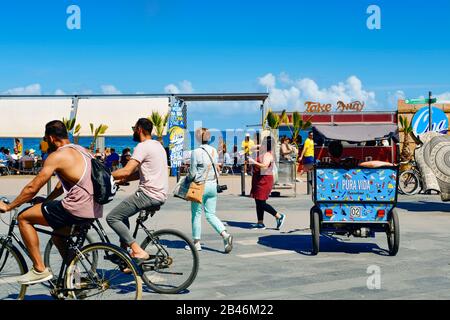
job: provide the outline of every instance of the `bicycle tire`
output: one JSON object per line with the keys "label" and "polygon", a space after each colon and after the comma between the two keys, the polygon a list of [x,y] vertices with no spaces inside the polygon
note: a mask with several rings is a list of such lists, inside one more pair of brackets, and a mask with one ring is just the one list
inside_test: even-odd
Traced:
{"label": "bicycle tire", "polygon": [[[412,170],[408,170],[402,172],[399,177],[399,184],[398,186],[402,193],[406,195],[413,195],[417,194],[420,190],[420,177],[418,177],[416,173]],[[411,190],[407,189],[406,188],[403,183],[404,179],[408,180],[408,178],[413,180],[412,181],[413,187]],[[409,175],[409,178],[404,176]]]}
{"label": "bicycle tire", "polygon": [[387,238],[389,251],[389,255],[392,256],[398,255],[397,254],[399,250],[400,240],[400,227],[398,214],[396,208],[392,209],[391,215],[389,221],[388,229],[386,233],[387,234]]}
{"label": "bicycle tire", "polygon": [[[6,259],[14,258],[17,264],[20,275],[22,275],[28,272],[28,268],[24,258],[18,249],[14,246],[7,243],[2,239],[0,239],[0,251],[2,251],[2,255],[0,257],[0,286],[7,285],[2,283],[3,273],[3,269],[7,261],[3,258],[6,253],[9,257],[5,255]],[[25,298],[25,294],[27,289],[27,285],[21,285],[18,291],[16,300],[22,300]],[[6,276],[7,278],[12,276]]]}
{"label": "bicycle tire", "polygon": [[311,255],[316,255],[319,253],[320,249],[320,228],[321,224],[320,215],[320,211],[317,207],[313,207],[310,211],[311,236],[312,244],[312,248]]}
{"label": "bicycle tire", "polygon": [[[181,284],[175,287],[168,289],[161,286],[151,281],[144,270],[141,269],[142,275],[142,279],[146,285],[156,292],[164,294],[175,294],[185,290],[192,284],[196,277],[198,272],[199,266],[199,258],[198,253],[192,241],[185,235],[181,232],[176,230],[170,229],[163,229],[154,232],[153,235],[154,239],[158,239],[165,235],[170,235],[175,237],[181,238],[184,243],[189,246],[190,250],[185,249],[184,245],[177,247],[181,250],[184,250],[184,252],[191,252],[192,260],[192,270],[191,270],[188,278]],[[146,250],[147,246],[153,241],[150,237],[146,237],[141,245],[142,249]],[[158,254],[153,252],[152,254],[156,255]],[[156,258],[153,260],[156,261]]]}
{"label": "bicycle tire", "polygon": [[[80,291],[81,293],[83,289],[76,288],[75,286],[78,285],[75,273],[77,269],[75,265],[78,262],[82,261],[86,262],[84,256],[97,255],[99,259],[103,258],[120,268],[120,272],[125,276],[131,276],[135,285],[135,292],[131,300],[142,300],[142,280],[140,276],[139,268],[129,256],[126,251],[119,247],[112,244],[100,243],[94,243],[81,248],[79,252],[68,265],[64,280],[65,288],[71,298],[78,299],[84,299],[85,297],[82,293],[76,294],[75,291]],[[110,252],[110,255],[98,255],[98,253],[92,253],[92,252],[101,250]],[[102,282],[102,286],[107,287],[102,293],[111,288],[109,281],[105,283]],[[103,273],[104,276],[109,270],[106,270],[99,268]],[[123,271],[126,267],[130,271],[127,275]],[[123,291],[122,287],[119,288]],[[116,298],[110,300],[116,300]],[[129,287],[130,285],[125,286]]]}

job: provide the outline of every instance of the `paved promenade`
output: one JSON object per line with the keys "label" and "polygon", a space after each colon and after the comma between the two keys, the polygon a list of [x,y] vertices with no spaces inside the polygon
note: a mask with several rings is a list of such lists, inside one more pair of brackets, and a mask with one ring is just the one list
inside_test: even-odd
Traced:
{"label": "paved promenade", "polygon": [[[235,247],[230,255],[224,254],[222,240],[203,219],[203,250],[200,254],[200,269],[197,278],[187,293],[178,295],[160,295],[145,289],[144,299],[334,299],[450,299],[450,203],[441,203],[439,196],[426,196],[400,197],[398,206],[401,229],[400,251],[396,257],[388,257],[386,237],[383,233],[374,239],[364,239],[340,237],[321,239],[321,251],[318,256],[310,256],[311,240],[309,226],[309,210],[312,205],[310,196],[305,195],[304,183],[299,183],[298,197],[273,198],[268,201],[281,212],[287,214],[286,222],[281,231],[274,230],[275,222],[271,216],[266,215],[267,230],[257,231],[249,229],[256,216],[252,199],[240,196],[240,180],[232,177],[222,179],[231,187],[229,192],[219,197],[218,206],[218,216],[228,225],[228,229],[235,237]],[[156,216],[147,222],[155,229],[174,228],[190,234],[190,208],[188,203],[172,197]],[[23,178],[0,178],[0,194],[15,195],[26,182]],[[39,285],[29,288],[28,299],[50,299],[45,288]],[[368,289],[367,282],[370,275],[368,269],[380,271],[380,289]],[[105,208],[105,213],[136,188],[132,185],[121,190],[115,200]],[[0,234],[6,232],[6,225],[0,224]],[[281,194],[291,195],[292,189]],[[112,230],[107,231],[115,238]]]}

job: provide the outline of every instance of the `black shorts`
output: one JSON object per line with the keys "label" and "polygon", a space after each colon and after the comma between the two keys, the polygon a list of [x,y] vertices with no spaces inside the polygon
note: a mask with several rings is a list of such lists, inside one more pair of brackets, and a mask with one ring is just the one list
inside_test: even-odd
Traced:
{"label": "black shorts", "polygon": [[61,201],[51,201],[42,205],[42,212],[44,217],[49,225],[52,229],[57,230],[61,228],[69,226],[82,224],[87,223],[94,220],[93,219],[89,219],[77,217],[69,213],[62,205]]}

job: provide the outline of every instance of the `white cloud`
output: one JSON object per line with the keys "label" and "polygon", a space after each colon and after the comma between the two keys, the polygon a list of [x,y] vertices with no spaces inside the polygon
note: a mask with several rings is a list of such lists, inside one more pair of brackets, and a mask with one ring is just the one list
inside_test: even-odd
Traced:
{"label": "white cloud", "polygon": [[57,95],[65,95],[66,94],[63,90],[59,89],[57,89],[54,94]]}
{"label": "white cloud", "polygon": [[177,86],[173,84],[168,84],[170,85],[167,85],[164,89],[165,92],[171,94],[179,94],[180,92],[180,91]]}
{"label": "white cloud", "polygon": [[109,85],[102,85],[101,88],[103,94],[121,94],[121,90],[120,92],[114,85],[107,84]]}
{"label": "white cloud", "polygon": [[174,94],[185,93],[187,94],[195,92],[191,82],[186,80],[181,81],[183,82],[178,83],[178,85],[172,84],[165,86],[164,91],[167,93]]}
{"label": "white cloud", "polygon": [[288,74],[283,73],[278,77],[280,81],[280,86],[277,85],[277,78],[271,72],[264,76],[259,78],[259,84],[263,87],[267,88],[270,94],[269,101],[270,106],[277,109],[298,110],[303,110],[305,101],[313,101],[323,103],[330,103],[334,104],[338,101],[351,102],[357,100],[365,102],[367,108],[375,108],[378,104],[373,91],[364,90],[361,80],[355,76],[351,76],[344,81],[337,84],[332,85],[328,88],[320,88],[318,84],[313,80],[309,78],[303,78],[292,81]]}
{"label": "white cloud", "polygon": [[388,93],[388,107],[391,107],[392,109],[396,109],[398,104],[398,100],[402,100],[406,99],[406,95],[404,91],[400,90],[397,90],[394,94]]}
{"label": "white cloud", "polygon": [[439,102],[450,102],[450,92],[446,92],[442,93],[436,96],[436,97],[438,101]]}
{"label": "white cloud", "polygon": [[259,78],[259,84],[262,86],[266,87],[268,91],[269,90],[274,89],[276,85],[276,77],[271,73],[269,73],[264,76]]}
{"label": "white cloud", "polygon": [[280,72],[279,78],[282,83],[290,85],[294,83],[293,82],[290,78],[290,77],[287,73],[283,72],[281,74]]}
{"label": "white cloud", "polygon": [[32,84],[25,87],[19,87],[7,90],[2,93],[2,94],[7,95],[40,95],[41,93],[41,88],[40,84]]}

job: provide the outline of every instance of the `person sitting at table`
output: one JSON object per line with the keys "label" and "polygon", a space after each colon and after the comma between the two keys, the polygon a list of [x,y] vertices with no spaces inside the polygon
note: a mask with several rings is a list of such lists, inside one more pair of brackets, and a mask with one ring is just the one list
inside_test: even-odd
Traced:
{"label": "person sitting at table", "polygon": [[6,148],[2,147],[0,149],[0,162],[7,162],[7,158],[4,152],[6,150],[4,149]]}
{"label": "person sitting at table", "polygon": [[25,149],[25,155],[19,159],[19,163],[23,166],[23,163],[29,161],[33,161],[34,163],[34,156],[29,152],[31,151],[27,149],[26,151]]}
{"label": "person sitting at table", "polygon": [[130,148],[126,148],[124,149],[123,149],[121,157],[120,162],[123,168],[124,167],[125,167],[130,159],[131,159],[131,150]]}
{"label": "person sitting at table", "polygon": [[106,157],[105,164],[109,169],[116,169],[118,168],[113,168],[113,166],[118,166],[119,160],[120,160],[120,156],[116,153],[114,148],[111,148],[110,150],[110,154]]}

